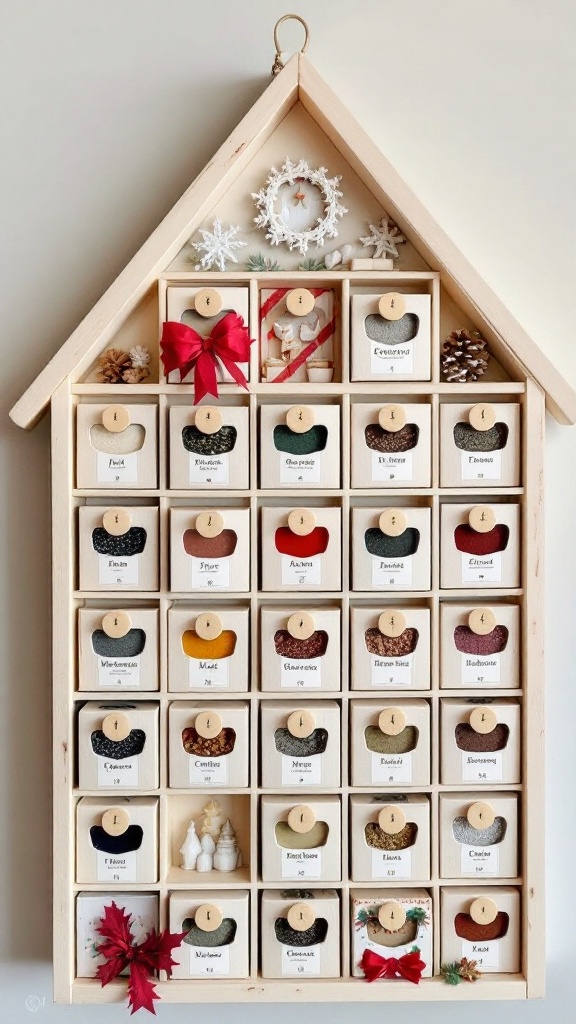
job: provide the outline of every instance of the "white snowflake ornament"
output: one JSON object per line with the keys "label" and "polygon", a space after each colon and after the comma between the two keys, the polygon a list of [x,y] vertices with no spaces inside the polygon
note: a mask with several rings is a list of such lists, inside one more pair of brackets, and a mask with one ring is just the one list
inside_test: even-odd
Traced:
{"label": "white snowflake ornament", "polygon": [[394,258],[398,258],[399,254],[396,245],[407,242],[405,238],[401,233],[397,225],[386,215],[381,218],[377,225],[369,224],[370,235],[358,238],[364,247],[376,247],[372,258],[377,259],[383,257],[385,253]]}
{"label": "white snowflake ornament", "polygon": [[201,228],[202,242],[191,242],[192,246],[200,253],[204,253],[199,263],[195,267],[196,271],[202,270],[207,271],[215,267],[224,273],[227,261],[238,263],[235,251],[249,244],[237,238],[240,227],[230,225],[227,229],[223,229],[221,219],[215,218],[212,231]]}

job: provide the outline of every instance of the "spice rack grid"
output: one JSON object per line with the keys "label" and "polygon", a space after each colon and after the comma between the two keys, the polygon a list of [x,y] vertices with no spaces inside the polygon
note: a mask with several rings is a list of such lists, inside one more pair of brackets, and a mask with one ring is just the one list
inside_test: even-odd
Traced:
{"label": "spice rack grid", "polygon": [[[220,387],[223,402],[240,397],[248,408],[252,441],[257,437],[259,404],[300,397],[337,400],[341,410],[342,487],[332,490],[306,489],[294,503],[294,490],[259,488],[256,444],[250,446],[250,489],[215,493],[212,501],[205,494],[169,489],[167,458],[168,412],[171,402],[190,400],[191,385],[139,385],[137,396],[159,404],[159,488],[135,492],[128,488],[113,492],[74,488],[74,403],[135,395],[131,387],[63,383],[53,401],[53,442],[68,448],[68,469],[54,485],[55,547],[59,555],[54,587],[55,741],[54,745],[55,817],[70,827],[55,834],[55,862],[62,866],[55,879],[56,924],[63,944],[55,965],[55,985],[74,1002],[113,1002],[123,998],[121,982],[101,990],[98,982],[74,977],[74,892],[103,888],[74,882],[74,811],[77,798],[90,792],[75,787],[75,709],[82,702],[103,694],[76,690],[75,618],[77,609],[87,602],[115,605],[118,593],[78,590],[76,560],[76,510],[79,505],[130,498],[130,505],[150,500],[160,508],[159,591],[123,593],[122,602],[153,603],[160,611],[159,658],[159,689],[145,694],[126,690],[121,697],[152,700],[160,705],[160,784],[158,788],[160,847],[159,882],[153,885],[126,885],[128,891],[150,890],[160,895],[160,927],[167,926],[167,893],[196,886],[193,880],[178,880],[171,863],[166,835],[171,799],[206,794],[204,789],[171,789],[168,785],[168,705],[175,699],[213,700],[211,693],[176,693],[168,689],[167,611],[180,601],[190,601],[191,594],[169,590],[169,509],[176,506],[202,508],[243,503],[250,508],[250,591],[225,594],[225,602],[250,606],[251,690],[239,696],[250,704],[250,786],[241,790],[211,788],[211,794],[231,793],[248,798],[250,819],[250,869],[235,879],[202,880],[202,888],[247,888],[250,893],[251,972],[248,981],[160,981],[161,997],[167,1001],[276,1001],[287,997],[309,1001],[329,999],[395,1001],[445,998],[445,989],[437,975],[440,967],[440,888],[462,884],[462,879],[441,878],[439,867],[439,794],[469,789],[471,785],[447,786],[439,782],[440,700],[453,696],[477,696],[478,690],[440,688],[440,601],[517,600],[522,611],[522,687],[509,690],[482,688],[482,695],[513,696],[530,705],[530,715],[523,715],[523,783],[514,785],[493,784],[492,789],[521,793],[523,818],[522,873],[510,882],[523,889],[523,974],[485,976],[479,998],[517,998],[526,994],[528,969],[537,971],[533,938],[529,946],[530,901],[527,894],[541,871],[529,844],[537,826],[529,793],[537,794],[540,739],[534,720],[542,706],[536,660],[530,661],[539,644],[539,593],[518,587],[508,589],[440,588],[440,505],[446,501],[476,497],[483,501],[516,499],[522,508],[522,580],[528,580],[535,569],[540,526],[536,511],[541,500],[539,466],[526,458],[532,436],[536,439],[544,416],[541,392],[528,381],[498,381],[460,387],[439,382],[438,274],[342,274],[334,272],[299,281],[341,288],[342,382],[325,385],[273,385],[257,383],[257,354],[253,352],[250,397],[231,384]],[[306,606],[322,600],[337,603],[342,611],[342,686],[326,695],[341,705],[342,786],[321,791],[342,796],[342,864],[349,865],[349,796],[362,792],[379,792],[381,788],[349,785],[349,701],[374,696],[376,692],[350,689],[348,628],[350,607],[390,596],[350,590],[350,510],[359,504],[407,504],[413,498],[432,511],[430,590],[395,592],[394,603],[425,601],[431,610],[431,687],[409,695],[427,699],[431,708],[431,782],[428,786],[397,787],[429,794],[431,802],[431,873],[422,882],[434,898],[434,977],[408,989],[405,983],[373,987],[350,977],[349,889],[375,887],[377,883],[350,882],[347,868],[335,885],[341,897],[342,922],[341,935],[342,978],[333,980],[273,981],[259,974],[259,895],[264,888],[285,888],[286,882],[263,883],[259,873],[259,805],[262,795],[287,792],[258,785],[258,712],[260,700],[271,695],[259,688],[259,609],[275,601]],[[432,364],[434,370],[431,382],[356,384],[349,381],[349,297],[355,288],[401,287],[426,281],[433,295]],[[523,408],[523,486],[491,489],[441,487],[439,481],[439,404],[447,398],[464,401],[473,394],[474,399],[515,396]],[[357,489],[350,486],[350,404],[357,398],[390,397],[429,397],[432,413],[432,474],[429,488]],[[259,532],[258,510],[264,505],[287,503],[321,505],[336,503],[342,510],[342,589],[303,595],[258,590]],[[260,287],[291,285],[294,275],[169,275],[160,280],[160,294],[169,283],[249,282],[252,336],[258,336],[257,300]],[[468,999],[469,986],[460,986],[451,998]],[[384,697],[406,697],[406,690],[386,690]],[[295,697],[274,693],[274,699],[293,705]],[[473,879],[469,888],[481,888],[489,879]],[[217,693],[217,700],[238,698],[238,694]],[[206,602],[222,600],[222,595],[207,595]],[[407,884],[390,882],[392,888]]]}

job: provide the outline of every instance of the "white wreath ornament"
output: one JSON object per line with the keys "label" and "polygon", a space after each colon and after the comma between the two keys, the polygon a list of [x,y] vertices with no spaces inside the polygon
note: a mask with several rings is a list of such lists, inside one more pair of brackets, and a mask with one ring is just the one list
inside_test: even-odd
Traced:
{"label": "white wreath ornament", "polygon": [[[251,193],[260,212],[253,222],[260,228],[268,228],[265,236],[271,245],[287,244],[290,250],[297,248],[301,255],[305,255],[310,244],[315,243],[317,248],[323,247],[326,238],[337,238],[337,220],[349,211],[338,201],[344,194],[337,188],[342,176],[327,178],[327,168],[311,169],[306,161],[302,159],[295,164],[287,157],[280,171],[273,167],[267,181],[267,186],[256,193]],[[298,178],[303,179],[319,189],[323,196],[323,202],[325,210],[324,217],[317,218],[316,227],[298,233],[284,222],[274,208],[282,184],[295,185]]]}

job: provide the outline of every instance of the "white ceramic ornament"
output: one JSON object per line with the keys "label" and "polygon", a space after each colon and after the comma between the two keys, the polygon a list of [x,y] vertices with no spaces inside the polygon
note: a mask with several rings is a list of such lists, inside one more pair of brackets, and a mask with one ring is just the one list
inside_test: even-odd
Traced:
{"label": "white ceramic ornament", "polygon": [[217,800],[210,800],[208,804],[203,808],[200,831],[200,835],[203,836],[207,834],[211,836],[214,841],[218,838],[224,819],[221,807]]}
{"label": "white ceramic ornament", "polygon": [[192,819],[188,827],[187,833],[182,846],[179,851],[182,857],[181,865],[184,870],[195,870],[198,856],[201,852],[201,843],[196,833],[196,828],[195,823]]}
{"label": "white ceramic ornament", "polygon": [[239,853],[236,838],[236,834],[228,818],[222,827],[216,846],[213,862],[214,869],[219,871],[228,872],[233,870],[238,866],[239,858]]}

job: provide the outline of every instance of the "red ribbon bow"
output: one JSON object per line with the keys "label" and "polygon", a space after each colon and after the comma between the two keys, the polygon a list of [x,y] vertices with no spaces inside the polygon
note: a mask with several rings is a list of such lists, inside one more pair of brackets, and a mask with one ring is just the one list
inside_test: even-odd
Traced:
{"label": "red ribbon bow", "polygon": [[166,374],[179,369],[182,380],[194,367],[194,404],[198,403],[208,393],[218,398],[218,387],[216,370],[220,361],[238,385],[247,389],[248,385],[245,376],[237,364],[248,362],[251,340],[241,316],[231,311],[225,315],[213,328],[208,338],[204,338],[196,331],[184,323],[168,321],[164,323],[161,341],[162,360]]}
{"label": "red ribbon bow", "polygon": [[366,975],[366,980],[370,982],[382,978],[390,979],[400,977],[417,985],[426,966],[425,962],[420,958],[419,952],[413,951],[398,958],[394,957],[385,958],[366,948],[361,958],[360,965]]}

